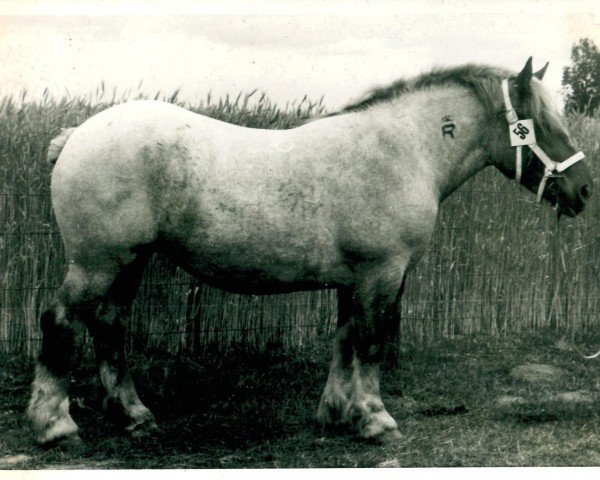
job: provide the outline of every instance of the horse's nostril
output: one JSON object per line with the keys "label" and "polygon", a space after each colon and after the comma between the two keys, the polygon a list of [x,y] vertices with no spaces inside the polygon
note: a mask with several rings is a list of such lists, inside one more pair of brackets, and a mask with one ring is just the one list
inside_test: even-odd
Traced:
{"label": "horse's nostril", "polygon": [[580,194],[582,199],[587,200],[591,195],[591,190],[589,186],[588,185],[584,185],[581,187]]}

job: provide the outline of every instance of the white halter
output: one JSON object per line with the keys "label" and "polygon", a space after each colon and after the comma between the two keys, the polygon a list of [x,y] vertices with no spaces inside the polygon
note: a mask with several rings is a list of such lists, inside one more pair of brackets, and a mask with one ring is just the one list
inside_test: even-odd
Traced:
{"label": "white halter", "polygon": [[509,94],[508,79],[502,80],[502,89],[504,100],[507,121],[509,125],[509,132],[511,140],[511,146],[516,147],[516,171],[515,180],[519,183],[521,182],[522,168],[522,146],[527,145],[545,165],[545,171],[539,186],[537,194],[537,203],[541,202],[543,194],[548,178],[552,177],[555,173],[561,173],[579,161],[585,158],[583,152],[579,151],[567,159],[561,162],[556,162],[551,159],[536,142],[533,124],[533,120],[519,120],[510,100]]}

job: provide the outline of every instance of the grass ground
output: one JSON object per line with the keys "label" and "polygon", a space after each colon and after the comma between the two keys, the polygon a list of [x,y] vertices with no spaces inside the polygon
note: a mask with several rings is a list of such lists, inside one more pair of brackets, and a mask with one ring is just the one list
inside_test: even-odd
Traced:
{"label": "grass ground", "polygon": [[[398,367],[383,372],[383,398],[391,414],[398,420],[405,440],[393,445],[379,446],[361,441],[347,433],[326,431],[312,419],[326,378],[328,358],[326,345],[293,353],[274,350],[267,353],[249,353],[236,348],[227,353],[207,350],[200,356],[167,354],[157,351],[132,356],[131,363],[141,396],[156,415],[162,427],[153,438],[131,439],[104,422],[98,406],[93,368],[85,366],[78,373],[81,379],[73,383],[73,414],[80,425],[87,450],[74,454],[36,448],[23,417],[28,395],[32,364],[28,359],[4,358],[5,367],[0,373],[0,465],[4,468],[34,469],[43,468],[235,468],[314,467],[563,466],[600,466],[600,419],[597,395],[600,391],[600,360],[584,360],[581,354],[595,351],[600,344],[600,338],[575,339],[548,331],[540,334],[504,337],[479,336],[440,341],[426,346],[411,346],[405,340]],[[542,363],[561,368],[565,374],[552,382],[526,383],[509,375],[515,366],[527,363]],[[590,402],[568,406],[541,401],[548,393],[585,390],[594,398]],[[499,409],[495,399],[504,395],[522,396],[527,403],[515,409]]]}

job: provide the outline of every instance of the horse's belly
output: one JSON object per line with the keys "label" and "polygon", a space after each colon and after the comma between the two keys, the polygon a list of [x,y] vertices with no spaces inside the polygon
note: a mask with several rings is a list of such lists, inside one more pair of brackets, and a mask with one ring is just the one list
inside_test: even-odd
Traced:
{"label": "horse's belly", "polygon": [[231,291],[242,293],[273,293],[335,287],[352,283],[352,270],[340,258],[334,248],[315,245],[315,241],[280,243],[262,237],[241,242],[224,241],[220,242],[192,242],[187,246],[178,245],[176,249],[171,248],[167,249],[169,256],[182,267],[206,283]]}
{"label": "horse's belly", "polygon": [[201,268],[188,268],[188,271],[198,278],[203,283],[230,292],[242,294],[275,294],[331,288],[336,288],[350,283],[351,272],[342,266],[335,275],[320,278],[310,275],[295,275],[290,278],[281,277],[263,269],[249,270],[232,267],[225,269],[211,269],[202,264]]}

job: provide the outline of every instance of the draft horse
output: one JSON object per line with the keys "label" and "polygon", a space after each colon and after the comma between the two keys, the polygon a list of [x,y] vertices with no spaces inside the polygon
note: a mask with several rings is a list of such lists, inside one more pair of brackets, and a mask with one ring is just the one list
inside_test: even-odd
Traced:
{"label": "draft horse", "polygon": [[56,138],[49,149],[49,160],[56,161],[52,175],[52,204],[65,247],[68,271],[52,305],[41,317],[43,340],[27,414],[41,443],[78,440],[78,428],[69,413],[68,378],[73,366],[75,322],[83,322],[93,337],[100,378],[106,393],[106,405],[118,408],[128,421],[127,429],[133,432],[156,428],[154,416],[139,398],[125,363],[124,325],[144,267],[153,253],[158,251],[207,284],[238,293],[263,294],[325,288],[337,288],[339,316],[329,376],[317,413],[322,422],[350,424],[361,438],[392,441],[400,436],[395,420],[388,414],[380,397],[379,375],[385,339],[398,328],[397,307],[405,274],[419,260],[430,241],[440,202],[475,173],[491,164],[552,204],[562,213],[573,217],[582,211],[592,192],[592,176],[540,84],[545,69],[533,74],[531,57],[519,74],[488,66],[469,65],[439,70],[381,88],[337,112],[288,130],[265,130],[239,127],[189,112],[174,105],[153,101],[137,101],[109,108]]}

